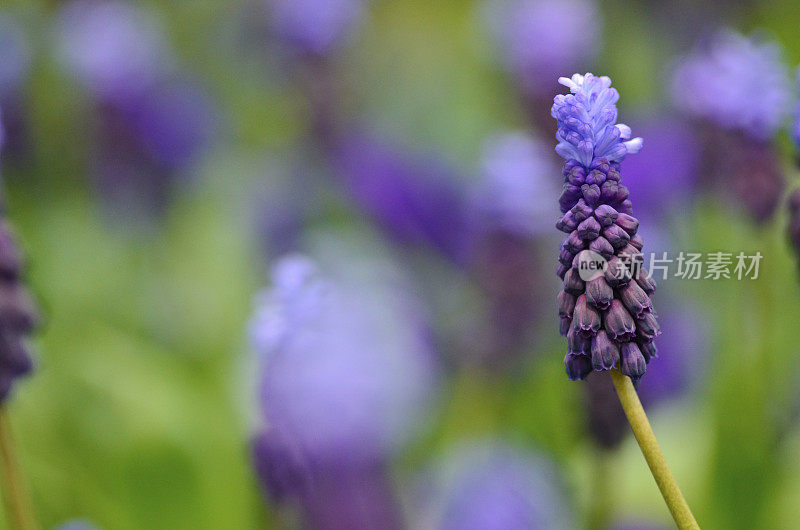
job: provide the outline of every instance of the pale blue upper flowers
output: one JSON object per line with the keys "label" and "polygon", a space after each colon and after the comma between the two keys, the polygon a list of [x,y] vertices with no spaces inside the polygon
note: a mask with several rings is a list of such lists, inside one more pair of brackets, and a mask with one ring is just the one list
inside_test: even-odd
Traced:
{"label": "pale blue upper flowers", "polygon": [[617,118],[616,103],[619,97],[617,90],[611,87],[611,80],[605,76],[598,77],[588,73],[584,75],[576,74],[570,78],[560,77],[559,83],[569,88],[571,94],[556,96],[550,113],[557,121],[558,129],[556,135],[558,142],[556,152],[567,160],[578,160],[587,170],[595,159],[604,158],[610,162],[621,162],[627,154],[638,152],[642,146],[642,138],[630,139],[631,130],[627,125],[615,123]]}

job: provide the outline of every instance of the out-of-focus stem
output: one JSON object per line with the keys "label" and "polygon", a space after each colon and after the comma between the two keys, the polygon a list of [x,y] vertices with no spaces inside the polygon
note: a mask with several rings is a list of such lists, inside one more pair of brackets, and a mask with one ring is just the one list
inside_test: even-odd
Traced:
{"label": "out-of-focus stem", "polygon": [[611,492],[609,479],[610,455],[608,450],[602,448],[597,451],[592,459],[593,465],[593,470],[592,487],[590,497],[591,501],[589,511],[587,526],[590,530],[602,530],[608,528],[610,520]]}
{"label": "out-of-focus stem", "polygon": [[0,478],[7,515],[11,528],[22,530],[34,530],[38,528],[34,519],[30,501],[27,494],[14,449],[6,407],[0,404],[0,465],[2,473]]}
{"label": "out-of-focus stem", "polygon": [[647,463],[667,505],[679,529],[700,529],[676,482],[674,477],[659,446],[631,380],[616,369],[612,369],[610,373],[615,387],[628,420]]}

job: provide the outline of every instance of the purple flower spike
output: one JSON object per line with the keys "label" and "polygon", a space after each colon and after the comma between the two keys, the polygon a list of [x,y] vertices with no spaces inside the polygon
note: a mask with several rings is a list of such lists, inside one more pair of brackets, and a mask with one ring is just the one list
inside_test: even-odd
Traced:
{"label": "purple flower spike", "polygon": [[22,259],[14,239],[7,225],[0,220],[0,309],[0,380],[0,402],[7,399],[16,380],[31,371],[33,364],[27,343],[27,337],[34,328],[37,318],[33,302],[21,280]]}
{"label": "purple flower spike", "polygon": [[[642,350],[650,351],[652,341],[660,332],[649,296],[655,287],[652,278],[640,278],[643,240],[638,233],[639,221],[633,214],[628,189],[620,183],[619,163],[628,155],[640,151],[642,138],[631,138],[631,129],[625,125],[616,123],[618,94],[607,77],[597,77],[588,73],[558,80],[570,89],[571,94],[555,96],[551,114],[557,121],[557,153],[566,159],[563,170],[565,189],[560,200],[562,215],[556,226],[563,231],[571,230],[562,245],[559,272],[563,271],[563,294],[559,298],[559,316],[563,325],[570,320],[570,327],[567,333],[569,353],[565,360],[569,379],[583,379],[589,372],[588,364],[597,372],[617,367],[636,381],[644,375],[646,364],[652,356],[643,354]],[[575,301],[572,314],[568,313],[573,297]],[[567,264],[570,255],[574,256],[571,263]]]}

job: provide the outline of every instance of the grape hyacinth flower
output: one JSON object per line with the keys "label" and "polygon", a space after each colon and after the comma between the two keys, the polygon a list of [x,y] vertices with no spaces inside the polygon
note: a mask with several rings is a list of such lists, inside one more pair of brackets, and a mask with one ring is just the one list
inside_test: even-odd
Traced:
{"label": "grape hyacinth flower", "polygon": [[555,469],[544,457],[502,441],[477,439],[462,442],[450,451],[442,461],[420,480],[412,496],[417,516],[422,518],[413,526],[422,528],[504,530],[505,529],[563,529],[573,527],[569,509]]}
{"label": "grape hyacinth flower", "polygon": [[624,411],[661,493],[679,528],[699,528],[663,456],[633,385],[645,374],[647,364],[655,354],[653,339],[661,333],[649,296],[655,289],[655,283],[641,266],[643,240],[637,232],[639,223],[634,216],[627,188],[621,184],[620,163],[627,155],[638,152],[644,143],[641,138],[630,139],[631,129],[623,124],[616,124],[618,94],[608,77],[597,77],[589,73],[559,79],[559,83],[569,88],[571,94],[555,96],[551,114],[557,120],[556,152],[566,160],[563,170],[565,182],[559,202],[562,214],[555,227],[569,235],[563,241],[559,258],[558,275],[564,282],[557,299],[562,334],[568,337],[568,350],[565,362],[568,377],[572,380],[583,379],[593,371],[609,371]]}
{"label": "grape hyacinth flower", "polygon": [[762,222],[772,217],[783,191],[784,181],[780,161],[773,144],[774,138],[785,119],[790,99],[789,76],[779,46],[758,36],[748,38],[731,31],[720,31],[698,45],[694,51],[680,61],[675,70],[672,81],[672,97],[678,108],[701,122],[705,145],[701,174],[713,185],[727,193],[734,192],[737,203],[742,203],[755,221]]}
{"label": "grape hyacinth flower", "polygon": [[[636,381],[644,375],[647,364],[655,354],[653,340],[660,332],[649,296],[655,289],[655,283],[644,270],[639,270],[643,240],[637,235],[638,221],[634,216],[628,190],[620,181],[619,163],[630,153],[637,153],[642,145],[642,138],[630,139],[630,128],[623,124],[616,124],[618,92],[610,87],[610,78],[576,74],[570,79],[562,78],[558,81],[570,89],[571,95],[557,95],[551,113],[558,125],[556,152],[566,159],[563,170],[565,184],[559,201],[562,213],[556,227],[569,235],[562,242],[558,272],[564,283],[558,298],[562,334],[568,336],[569,348],[565,361],[569,379],[583,379],[592,371],[610,370],[619,364],[621,372]],[[599,258],[608,266],[587,276],[584,268]]]}
{"label": "grape hyacinth flower", "polygon": [[257,435],[253,449],[255,467],[267,493],[276,501],[299,504],[309,527],[396,528],[399,522],[387,466],[393,454],[409,436],[433,388],[434,368],[432,354],[418,308],[411,300],[384,264],[366,264],[350,258],[347,273],[325,275],[313,261],[301,255],[290,255],[277,262],[273,270],[273,287],[261,295],[251,325],[251,342],[259,357],[259,399],[266,428]]}
{"label": "grape hyacinth flower", "polygon": [[5,222],[0,220],[0,402],[5,401],[8,397],[16,380],[31,371],[33,364],[27,343],[27,338],[36,323],[37,315],[31,298],[21,279],[22,258],[16,242]]}

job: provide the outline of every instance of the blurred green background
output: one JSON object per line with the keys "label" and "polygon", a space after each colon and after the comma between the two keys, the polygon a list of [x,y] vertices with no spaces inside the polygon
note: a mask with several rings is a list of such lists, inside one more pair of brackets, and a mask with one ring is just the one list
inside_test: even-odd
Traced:
{"label": "blurred green background", "polygon": [[[270,193],[271,169],[287,159],[307,131],[307,102],[275,65],[238,54],[236,40],[244,4],[207,1],[139,2],[164,21],[169,41],[184,68],[207,88],[221,115],[220,137],[158,221],[126,226],[111,220],[86,181],[90,152],[86,96],[55,62],[51,26],[59,1],[7,1],[1,11],[23,20],[34,53],[24,97],[30,120],[31,152],[23,163],[3,165],[6,212],[28,259],[27,279],[42,311],[43,323],[34,340],[38,361],[35,374],[19,384],[9,405],[21,459],[40,523],[47,529],[70,519],[86,519],[101,528],[256,528],[278,523],[251,470],[249,442],[256,412],[250,352],[245,331],[255,293],[268,283],[268,256],[259,243],[256,197]],[[738,218],[708,196],[681,212],[673,226],[681,247],[706,252],[728,249],[761,251],[764,257],[759,281],[688,282],[679,286],[713,324],[703,377],[697,391],[650,411],[651,421],[680,485],[703,528],[797,528],[800,523],[800,435],[793,411],[800,405],[800,295],[796,259],[785,241],[786,212],[759,229]],[[477,3],[468,1],[375,1],[354,41],[337,57],[336,68],[349,111],[373,117],[419,146],[433,146],[466,175],[475,174],[482,142],[493,130],[526,126],[511,82],[493,61]],[[564,341],[551,329],[521,369],[503,377],[468,368],[450,372],[421,438],[397,462],[397,476],[406,478],[448,444],[470,434],[501,434],[550,454],[560,467],[581,526],[591,503],[594,450],[584,436],[581,384],[567,381],[563,372]],[[664,67],[692,43],[676,42],[654,20],[651,2],[601,1],[604,45],[596,62],[597,72],[611,76],[622,96],[621,117],[664,99]],[[631,437],[610,458],[611,512],[622,518],[669,522],[669,515]],[[749,2],[732,9],[726,23],[741,30],[766,29],[783,45],[789,66],[800,62],[800,9],[793,0]],[[339,231],[346,237],[372,237],[373,231],[361,217],[336,205],[321,208],[313,230]],[[788,138],[780,138],[790,182],[798,179]],[[687,21],[699,6],[686,2]]]}

